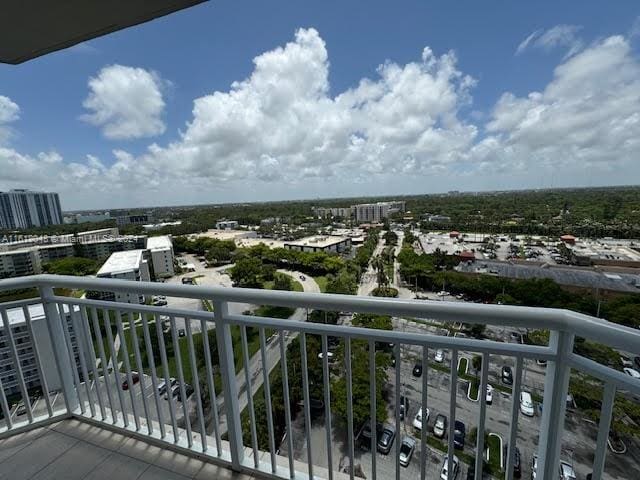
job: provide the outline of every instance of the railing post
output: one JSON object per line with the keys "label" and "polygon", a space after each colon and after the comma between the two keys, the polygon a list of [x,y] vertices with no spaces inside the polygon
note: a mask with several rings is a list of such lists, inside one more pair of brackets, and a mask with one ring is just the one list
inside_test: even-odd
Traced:
{"label": "railing post", "polygon": [[[72,369],[77,367],[71,364],[63,329],[67,327],[62,323],[67,320],[61,318],[56,304],[53,300],[54,294],[52,286],[41,286],[39,289],[51,342],[53,353],[62,390],[69,415],[71,414],[79,407],[79,397],[74,385]],[[76,341],[80,341],[79,336]]]}
{"label": "railing post", "polygon": [[226,319],[228,312],[228,306],[227,302],[217,300],[213,302],[214,306],[216,337],[220,363],[220,371],[222,380],[224,397],[224,404],[227,422],[228,438],[233,470],[239,471],[244,459],[244,451],[239,404],[239,395],[236,377],[232,335],[230,325]]}
{"label": "railing post", "polygon": [[555,352],[555,359],[548,362],[546,370],[542,417],[538,453],[537,478],[550,479],[557,478],[559,470],[559,465],[566,411],[566,401],[568,392],[570,376],[569,357],[572,353],[574,342],[574,334],[562,331],[550,331],[549,347]]}

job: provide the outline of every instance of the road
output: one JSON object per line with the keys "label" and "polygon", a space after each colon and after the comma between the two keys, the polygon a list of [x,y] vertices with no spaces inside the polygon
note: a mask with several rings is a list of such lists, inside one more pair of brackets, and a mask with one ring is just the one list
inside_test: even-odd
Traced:
{"label": "road", "polygon": [[[377,287],[377,274],[370,261],[366,270],[361,276],[361,278],[357,293],[358,296],[368,296],[373,289]],[[385,241],[381,233],[376,247],[371,258],[373,258],[381,254],[385,246]]]}

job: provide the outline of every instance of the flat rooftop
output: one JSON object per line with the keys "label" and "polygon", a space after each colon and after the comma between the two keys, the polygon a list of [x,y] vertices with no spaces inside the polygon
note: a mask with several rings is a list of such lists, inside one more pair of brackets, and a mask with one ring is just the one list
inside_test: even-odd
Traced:
{"label": "flat rooftop", "polygon": [[[7,315],[10,325],[17,325],[25,323],[26,319],[22,306],[15,308],[7,309]],[[45,317],[43,304],[39,303],[27,306],[29,317],[32,321],[44,319]],[[62,305],[63,311],[66,313],[70,311],[68,305]],[[79,306],[74,306],[74,311],[79,311]],[[3,327],[3,324],[0,320],[0,331]]]}
{"label": "flat rooftop", "polygon": [[171,237],[167,236],[155,236],[147,238],[147,249],[152,250],[164,250],[171,249],[173,245]]}
{"label": "flat rooftop", "polygon": [[350,238],[345,236],[323,235],[317,235],[313,236],[307,237],[297,240],[284,242],[285,245],[288,245],[304,247],[312,247],[325,248],[337,244],[350,240]]}
{"label": "flat rooftop", "polygon": [[188,236],[191,238],[199,238],[203,237],[221,240],[235,240],[238,238],[257,237],[257,233],[253,231],[247,230],[222,230],[212,229],[205,232],[192,235]]}
{"label": "flat rooftop", "polygon": [[129,250],[127,251],[122,251],[113,253],[102,266],[97,273],[98,276],[122,273],[138,269],[142,261],[142,257],[144,250]]}

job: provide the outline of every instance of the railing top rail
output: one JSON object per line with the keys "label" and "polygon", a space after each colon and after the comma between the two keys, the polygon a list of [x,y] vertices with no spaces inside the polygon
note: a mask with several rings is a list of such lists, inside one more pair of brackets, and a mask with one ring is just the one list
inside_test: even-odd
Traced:
{"label": "railing top rail", "polygon": [[566,331],[635,353],[640,353],[640,334],[638,330],[611,323],[604,320],[564,310],[532,307],[488,305],[470,303],[395,299],[341,295],[187,285],[145,282],[133,282],[124,280],[50,275],[45,274],[34,276],[0,280],[0,291],[13,289],[45,286],[116,292],[135,292],[148,295],[159,294],[168,296],[258,304],[264,304],[313,309],[384,314],[417,318],[433,318],[445,321],[483,324]]}

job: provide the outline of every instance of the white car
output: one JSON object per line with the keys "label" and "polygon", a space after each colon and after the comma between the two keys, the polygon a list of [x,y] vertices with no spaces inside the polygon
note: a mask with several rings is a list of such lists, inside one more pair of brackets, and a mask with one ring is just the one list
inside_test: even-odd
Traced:
{"label": "white car", "polygon": [[[443,460],[443,464],[441,470],[441,474],[440,476],[441,480],[449,480],[448,473],[448,466],[449,466],[447,454],[445,454]],[[453,465],[451,479],[456,479],[459,469],[459,461],[458,457],[454,455],[452,463]]]}
{"label": "white car", "polygon": [[439,292],[438,291],[437,296],[442,297],[444,297],[449,295],[451,294],[447,291],[443,291],[445,290]]}
{"label": "white car", "polygon": [[486,397],[486,403],[490,405],[492,404],[493,392],[493,387],[489,384],[487,384]]}
{"label": "white car", "polygon": [[561,460],[559,469],[560,471],[560,480],[576,480],[577,476],[575,470],[571,464]]}
{"label": "white car", "polygon": [[533,401],[530,393],[522,391],[520,395],[520,411],[525,415],[530,417],[534,417],[534,410]]}
{"label": "white car", "polygon": [[437,349],[434,358],[435,362],[440,363],[442,363],[444,360],[444,351],[441,349]]}
{"label": "white car", "polygon": [[414,451],[415,450],[416,442],[413,438],[408,436],[403,436],[399,456],[399,463],[406,468],[409,464]]}
{"label": "white car", "polygon": [[425,415],[423,419],[423,409],[421,408],[420,408],[413,421],[413,425],[416,430],[421,430],[422,428],[423,423],[429,422],[428,421],[430,413],[430,412],[428,408],[425,409],[426,414]]}
{"label": "white car", "polygon": [[624,368],[623,370],[625,373],[633,378],[638,379],[640,379],[640,372],[632,368]]}
{"label": "white car", "polygon": [[[334,353],[330,351],[327,352],[327,357],[328,361],[331,361],[333,359],[334,355]],[[324,358],[324,354],[325,353],[321,352],[318,354],[318,358],[322,360]]]}

